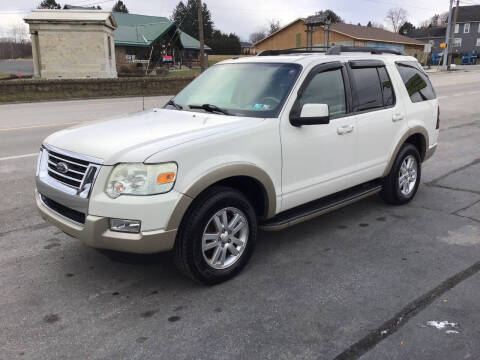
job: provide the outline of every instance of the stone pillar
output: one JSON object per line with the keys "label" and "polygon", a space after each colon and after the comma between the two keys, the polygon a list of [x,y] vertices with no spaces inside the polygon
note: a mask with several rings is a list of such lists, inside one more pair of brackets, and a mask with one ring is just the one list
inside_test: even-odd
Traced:
{"label": "stone pillar", "polygon": [[41,70],[40,55],[38,45],[38,31],[33,31],[35,32],[31,32],[31,36],[32,54],[33,59],[34,75],[35,78],[40,78],[41,76]]}

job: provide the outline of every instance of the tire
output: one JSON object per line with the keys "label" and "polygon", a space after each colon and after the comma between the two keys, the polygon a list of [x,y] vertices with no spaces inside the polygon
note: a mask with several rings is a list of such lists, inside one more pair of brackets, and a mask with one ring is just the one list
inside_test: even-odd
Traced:
{"label": "tire", "polygon": [[[412,200],[418,189],[421,176],[421,158],[417,148],[413,145],[409,143],[405,143],[401,147],[390,172],[384,180],[383,186],[380,194],[384,201],[390,204],[399,205],[405,204]],[[407,181],[405,182],[400,178],[402,177]]]}
{"label": "tire", "polygon": [[[248,262],[253,253],[257,234],[257,219],[254,209],[246,197],[237,190],[223,186],[215,186],[208,189],[196,198],[185,215],[180,226],[177,236],[174,249],[174,256],[175,262],[180,271],[194,279],[207,284],[213,285],[227,280],[238,274]],[[223,214],[227,215],[226,222]]]}

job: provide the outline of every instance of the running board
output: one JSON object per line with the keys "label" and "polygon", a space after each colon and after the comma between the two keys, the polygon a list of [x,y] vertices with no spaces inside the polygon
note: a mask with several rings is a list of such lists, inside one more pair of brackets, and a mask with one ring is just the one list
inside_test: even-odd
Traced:
{"label": "running board", "polygon": [[265,221],[259,225],[262,230],[274,231],[281,230],[288,227],[313,218],[320,215],[330,212],[347,205],[377,193],[381,191],[381,179],[377,179],[336,193],[280,213],[274,217]]}

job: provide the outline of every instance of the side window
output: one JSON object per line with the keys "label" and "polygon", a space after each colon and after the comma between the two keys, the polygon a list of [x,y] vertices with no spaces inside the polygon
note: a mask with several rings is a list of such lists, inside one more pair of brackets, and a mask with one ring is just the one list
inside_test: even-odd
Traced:
{"label": "side window", "polygon": [[389,106],[393,106],[395,103],[395,97],[393,88],[392,84],[385,67],[381,67],[377,68],[381,84],[383,96],[383,100],[384,106],[388,107]]}
{"label": "side window", "polygon": [[341,69],[337,69],[319,73],[314,76],[304,90],[299,100],[301,107],[305,104],[329,104],[330,114],[333,117],[345,114],[346,112],[345,89]]}
{"label": "side window", "polygon": [[406,62],[404,63],[396,63],[397,68],[405,85],[412,102],[418,102],[435,99],[436,96],[430,81],[426,75],[420,70],[417,67],[414,62]]}
{"label": "side window", "polygon": [[361,111],[370,110],[383,107],[383,95],[379,77],[376,67],[367,67],[365,68],[353,68],[352,73],[358,99],[356,111]]}

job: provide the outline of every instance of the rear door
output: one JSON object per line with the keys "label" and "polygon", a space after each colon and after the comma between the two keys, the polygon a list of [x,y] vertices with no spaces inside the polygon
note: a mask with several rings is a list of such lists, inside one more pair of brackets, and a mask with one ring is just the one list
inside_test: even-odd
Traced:
{"label": "rear door", "polygon": [[408,127],[406,119],[405,106],[401,98],[397,98],[395,90],[398,86],[391,75],[394,69],[381,60],[356,60],[348,62],[348,71],[352,88],[353,106],[353,111],[356,115],[357,125],[357,139],[356,160],[358,168],[357,179],[363,181],[371,180],[382,176],[391,154],[400,137],[406,132]]}

